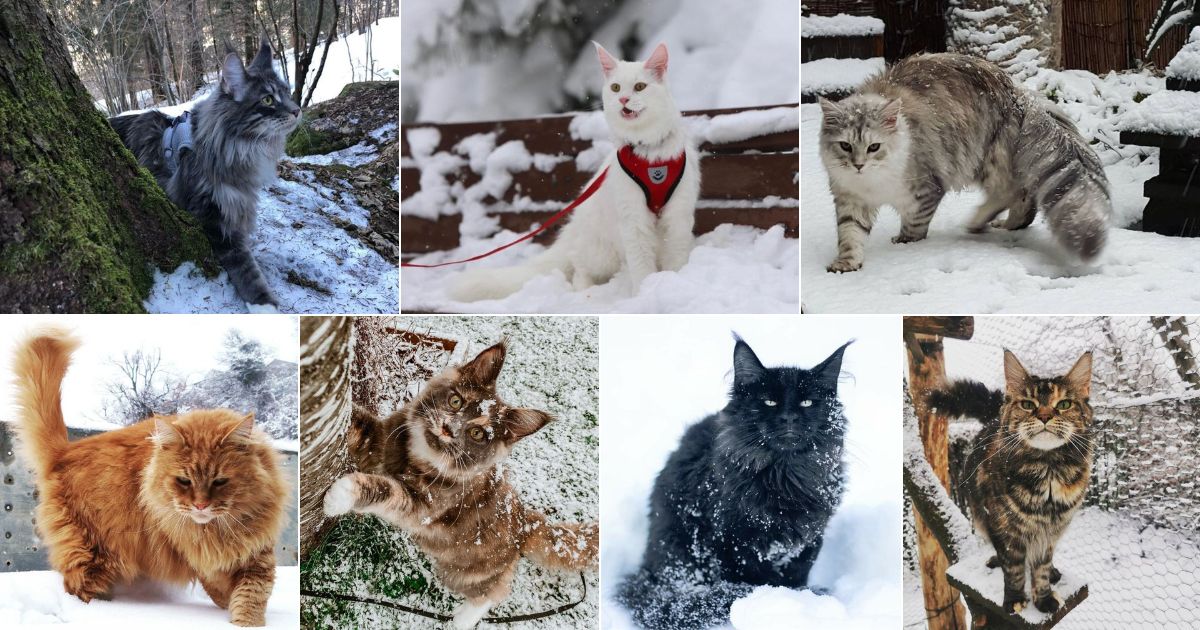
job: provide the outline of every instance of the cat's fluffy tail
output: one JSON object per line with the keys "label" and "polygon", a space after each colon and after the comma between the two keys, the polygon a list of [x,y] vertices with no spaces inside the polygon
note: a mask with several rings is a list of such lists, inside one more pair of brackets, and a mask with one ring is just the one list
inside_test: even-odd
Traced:
{"label": "cat's fluffy tail", "polygon": [[598,523],[578,524],[548,524],[540,514],[532,513],[529,522],[530,531],[522,549],[523,554],[538,565],[551,569],[569,571],[585,570],[596,565],[599,551],[599,527]]}
{"label": "cat's fluffy tail", "polygon": [[1054,105],[1044,104],[1050,121],[1045,127],[1046,133],[1031,135],[1035,137],[1044,136],[1035,152],[1030,172],[1038,173],[1037,186],[1033,191],[1038,206],[1044,210],[1051,232],[1063,247],[1086,262],[1095,259],[1105,246],[1112,209],[1110,187],[1102,163],[1080,134],[1071,119]]}
{"label": "cat's fluffy tail", "polygon": [[754,587],[746,584],[726,582],[699,584],[694,582],[694,572],[681,572],[672,579],[673,570],[658,574],[643,568],[623,582],[617,590],[616,598],[630,613],[637,624],[649,630],[701,630],[728,622],[731,607],[734,601],[749,594]]}
{"label": "cat's fluffy tail", "polygon": [[931,391],[927,398],[927,405],[940,413],[953,417],[971,417],[987,422],[997,420],[1004,401],[1004,393],[991,389],[979,382],[971,380],[952,381],[944,388]]}
{"label": "cat's fluffy tail", "polygon": [[68,445],[68,437],[61,406],[61,384],[69,365],[72,352],[78,347],[79,341],[65,330],[49,328],[34,332],[17,350],[14,365],[18,393],[19,421],[17,425],[17,434],[20,451],[27,464],[31,465],[40,479],[46,477],[51,467]]}
{"label": "cat's fluffy tail", "polygon": [[567,261],[552,247],[524,264],[510,267],[483,269],[468,269],[454,278],[448,293],[451,299],[461,302],[471,302],[492,299],[502,299],[518,291],[532,278],[558,269],[566,271]]}

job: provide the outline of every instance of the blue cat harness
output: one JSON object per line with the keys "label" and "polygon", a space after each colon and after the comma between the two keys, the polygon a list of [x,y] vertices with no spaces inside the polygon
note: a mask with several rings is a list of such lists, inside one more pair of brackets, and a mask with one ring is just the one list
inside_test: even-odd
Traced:
{"label": "blue cat harness", "polygon": [[173,119],[172,124],[163,131],[162,144],[167,169],[171,174],[177,171],[179,158],[184,150],[192,150],[193,145],[191,111],[186,111],[181,115]]}

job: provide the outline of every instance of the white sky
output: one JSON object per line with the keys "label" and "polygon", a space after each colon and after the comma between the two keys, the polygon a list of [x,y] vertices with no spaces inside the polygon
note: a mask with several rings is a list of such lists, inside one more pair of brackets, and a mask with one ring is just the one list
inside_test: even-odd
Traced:
{"label": "white sky", "polygon": [[298,362],[298,318],[292,316],[207,315],[81,315],[0,315],[0,359],[5,375],[0,386],[0,420],[10,421],[14,416],[12,358],[15,347],[32,329],[50,324],[71,329],[82,341],[62,386],[64,414],[69,426],[98,426],[98,411],[104,398],[105,385],[116,372],[109,360],[127,351],[159,348],[162,354],[162,364],[174,375],[193,382],[220,365],[223,338],[230,329],[237,328],[246,336],[261,341],[274,358]]}

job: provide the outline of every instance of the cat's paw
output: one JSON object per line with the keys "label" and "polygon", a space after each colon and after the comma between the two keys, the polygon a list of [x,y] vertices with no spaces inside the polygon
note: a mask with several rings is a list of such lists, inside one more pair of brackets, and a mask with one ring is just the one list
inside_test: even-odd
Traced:
{"label": "cat's paw", "polygon": [[1040,611],[1044,613],[1055,613],[1062,605],[1062,600],[1055,591],[1050,591],[1047,595],[1038,599],[1034,603],[1035,607]]}
{"label": "cat's paw", "polygon": [[1051,584],[1057,584],[1061,580],[1062,576],[1061,572],[1056,568],[1052,566],[1049,572],[1049,580]]}
{"label": "cat's paw", "polygon": [[275,304],[253,304],[247,303],[247,312],[251,314],[279,314],[280,312]]}
{"label": "cat's paw", "polygon": [[473,604],[469,602],[464,602],[455,609],[453,617],[453,627],[457,630],[468,630],[476,627],[486,614],[490,607],[486,604]]}
{"label": "cat's paw", "polygon": [[353,475],[346,475],[336,481],[325,494],[323,507],[325,515],[331,517],[341,515],[351,511],[359,498],[359,487]]}
{"label": "cat's paw", "polygon": [[1010,596],[1006,594],[1003,604],[1003,607],[1006,612],[1013,614],[1020,614],[1028,605],[1028,599],[1023,593],[1019,595]]}
{"label": "cat's paw", "polygon": [[843,273],[856,271],[862,268],[862,262],[842,259],[837,259],[827,267],[827,272],[834,273]]}
{"label": "cat's paw", "polygon": [[994,569],[1000,567],[1000,562],[998,556],[994,555],[986,561],[985,566],[990,569]]}
{"label": "cat's paw", "polygon": [[920,241],[925,239],[924,235],[917,236],[911,235],[899,234],[891,239],[891,242],[897,244],[902,244]]}

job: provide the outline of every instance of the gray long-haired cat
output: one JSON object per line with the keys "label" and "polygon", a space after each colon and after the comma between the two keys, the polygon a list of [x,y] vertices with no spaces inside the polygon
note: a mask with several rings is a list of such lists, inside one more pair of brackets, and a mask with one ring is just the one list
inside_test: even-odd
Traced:
{"label": "gray long-haired cat", "polygon": [[[271,48],[264,38],[253,61],[246,67],[235,53],[228,54],[223,63],[219,87],[195,106],[185,119],[190,129],[159,111],[109,118],[111,124],[142,165],[149,169],[173,201],[197,218],[240,297],[247,302],[250,312],[273,312],[277,302],[250,251],[247,240],[255,228],[258,191],[275,177],[277,164],[283,153],[286,136],[297,126],[302,111],[290,97],[288,85],[273,71]],[[176,141],[167,143],[173,150],[169,157],[164,141],[164,133]]]}
{"label": "gray long-haired cat", "polygon": [[994,64],[968,55],[944,53],[907,57],[865,83],[855,94],[837,103],[822,99],[823,122],[820,140],[821,159],[828,173],[837,213],[838,255],[827,271],[848,272],[862,268],[865,244],[880,206],[889,204],[899,212],[903,227],[893,242],[902,243],[925,239],[933,213],[946,192],[980,185],[987,197],[967,226],[969,231],[979,232],[1006,209],[1006,219],[991,226],[1012,230],[1028,227],[1039,210],[1045,213],[1050,229],[1062,246],[1086,261],[1094,258],[1104,246],[1111,208],[1109,185],[1101,164],[1069,119],[1051,104],[1015,85],[1004,71]]}

